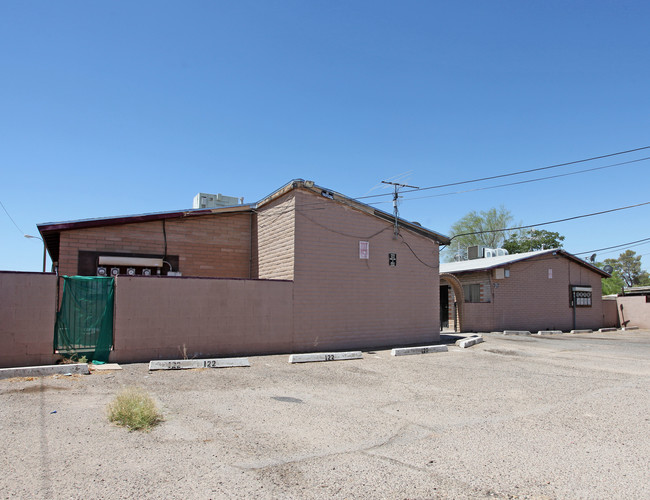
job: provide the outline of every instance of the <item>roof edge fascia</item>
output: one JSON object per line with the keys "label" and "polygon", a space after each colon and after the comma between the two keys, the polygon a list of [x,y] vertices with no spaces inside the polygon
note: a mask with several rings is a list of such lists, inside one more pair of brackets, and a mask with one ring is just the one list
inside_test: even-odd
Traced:
{"label": "roof edge fascia", "polygon": [[[255,210],[268,204],[285,195],[294,189],[303,189],[320,196],[326,193],[328,199],[330,199],[386,221],[393,223],[395,219],[393,215],[370,206],[366,204],[325,187],[319,186],[311,181],[306,181],[303,179],[295,179],[290,182],[261,200],[254,207]],[[428,238],[436,240],[439,244],[448,245],[451,239],[443,235],[412,223],[398,217],[398,223],[400,227]]]}
{"label": "roof edge fascia", "polygon": [[[611,275],[590,263],[579,258],[565,250],[560,248],[556,248],[542,251],[540,251],[534,255],[529,255],[516,259],[507,262],[494,264],[472,269],[455,271],[449,272],[452,274],[461,274],[475,272],[485,271],[514,264],[523,261],[550,254],[560,254],[566,257],[566,258],[586,267],[599,274],[605,278],[609,278]],[[487,259],[475,259],[478,260],[489,260]],[[519,254],[510,254],[514,256]]]}

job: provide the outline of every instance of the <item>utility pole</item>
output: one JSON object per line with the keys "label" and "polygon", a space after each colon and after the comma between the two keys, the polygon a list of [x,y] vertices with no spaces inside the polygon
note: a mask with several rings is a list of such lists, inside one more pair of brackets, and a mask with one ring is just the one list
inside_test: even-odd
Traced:
{"label": "utility pole", "polygon": [[400,188],[406,187],[408,188],[419,189],[418,187],[404,184],[397,183],[386,181],[381,181],[382,183],[394,186],[393,202],[394,222],[394,235],[396,238],[399,234],[398,219],[398,207],[397,203],[399,196],[398,192]]}

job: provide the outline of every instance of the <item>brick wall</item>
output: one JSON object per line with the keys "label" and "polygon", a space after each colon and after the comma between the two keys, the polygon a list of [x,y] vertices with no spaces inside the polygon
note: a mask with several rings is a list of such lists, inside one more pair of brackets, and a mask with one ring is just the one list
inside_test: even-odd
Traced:
{"label": "brick wall", "polygon": [[0,368],[31,365],[52,364],[58,356],[53,355],[53,339],[56,316],[56,278],[54,274],[14,272],[4,272],[0,273]]}
{"label": "brick wall", "polygon": [[257,249],[257,277],[265,279],[283,279],[290,280],[294,278],[295,219],[295,195],[293,191],[263,207],[257,212],[257,229],[256,233]]}
{"label": "brick wall", "polygon": [[[179,269],[184,276],[250,278],[251,274],[251,222],[252,214],[248,213],[227,214],[196,216],[180,219],[168,219],[165,223],[167,242],[167,255],[179,255]],[[59,274],[64,275],[76,275],[78,271],[78,250],[149,254],[163,257],[165,243],[162,220],[91,228],[67,230],[61,232],[60,239]]]}
{"label": "brick wall", "polygon": [[[296,228],[294,294],[294,350],[306,351],[431,342],[439,339],[439,298],[438,245],[431,240],[402,229],[401,234],[414,251],[429,267],[419,262],[400,238],[394,240],[392,224],[352,208],[348,208],[307,191],[295,191],[296,214],[295,219]],[[359,241],[369,241],[369,260],[359,258]],[[389,266],[389,253],[397,254],[397,266]]]}

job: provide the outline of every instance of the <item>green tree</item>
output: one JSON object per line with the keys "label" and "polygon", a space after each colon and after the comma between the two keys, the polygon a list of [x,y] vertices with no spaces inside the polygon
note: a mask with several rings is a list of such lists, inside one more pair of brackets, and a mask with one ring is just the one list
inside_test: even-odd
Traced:
{"label": "green tree", "polygon": [[650,285],[650,276],[647,271],[643,270],[641,266],[641,256],[637,256],[633,250],[626,250],[616,259],[605,259],[604,264],[612,266],[613,270],[612,277],[616,276],[622,280],[626,286],[630,287],[635,286]]}
{"label": "green tree", "polygon": [[461,259],[466,259],[467,246],[481,245],[491,248],[501,248],[505,240],[512,235],[513,231],[502,230],[515,224],[511,212],[501,205],[499,208],[492,208],[482,212],[471,211],[451,226],[450,233],[453,239],[447,254],[447,259],[451,261],[458,253]]}
{"label": "green tree", "polygon": [[511,254],[521,253],[554,248],[562,248],[565,237],[556,232],[552,232],[544,230],[531,229],[520,233],[511,235],[502,245]]}
{"label": "green tree", "polygon": [[[622,288],[626,285],[624,281],[615,271],[613,271],[611,277],[602,279],[602,295],[613,295],[621,293]],[[598,265],[596,266],[602,268],[602,265]]]}

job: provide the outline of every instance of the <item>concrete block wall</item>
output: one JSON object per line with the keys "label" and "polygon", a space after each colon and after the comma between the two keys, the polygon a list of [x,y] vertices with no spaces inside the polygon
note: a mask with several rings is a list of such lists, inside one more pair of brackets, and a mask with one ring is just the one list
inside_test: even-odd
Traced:
{"label": "concrete block wall", "polygon": [[0,271],[0,368],[47,364],[53,363],[58,357],[54,355],[53,348],[54,327],[56,319],[56,285],[57,279],[55,274]]}
{"label": "concrete block wall", "polygon": [[[251,226],[253,214],[249,213],[225,214],[197,216],[180,219],[168,219],[165,223],[165,230],[167,237],[167,255],[179,255],[179,269],[184,276],[248,278],[251,276]],[[62,231],[60,237],[59,275],[78,275],[78,254],[79,250],[164,255],[163,221],[143,222]]]}
{"label": "concrete block wall", "polygon": [[[400,345],[439,340],[440,319],[439,310],[439,275],[438,244],[428,238],[400,229],[401,237],[394,238],[392,224],[353,208],[346,207],[306,190],[296,190],[295,194],[296,202],[296,228],[294,294],[294,349],[299,352],[327,349],[343,349],[383,345]],[[369,241],[369,259],[360,259],[359,252],[359,241]],[[389,253],[397,254],[397,266],[389,266]],[[430,267],[420,262],[404,242],[408,243],[417,256]]]}
{"label": "concrete block wall", "polygon": [[114,349],[110,356],[110,362],[140,362],[158,359],[182,359],[185,351],[188,358],[222,357],[253,354],[285,353],[291,352],[293,324],[293,283],[287,281],[219,279],[215,278],[153,277],[131,277],[121,276],[116,279],[115,301]]}

